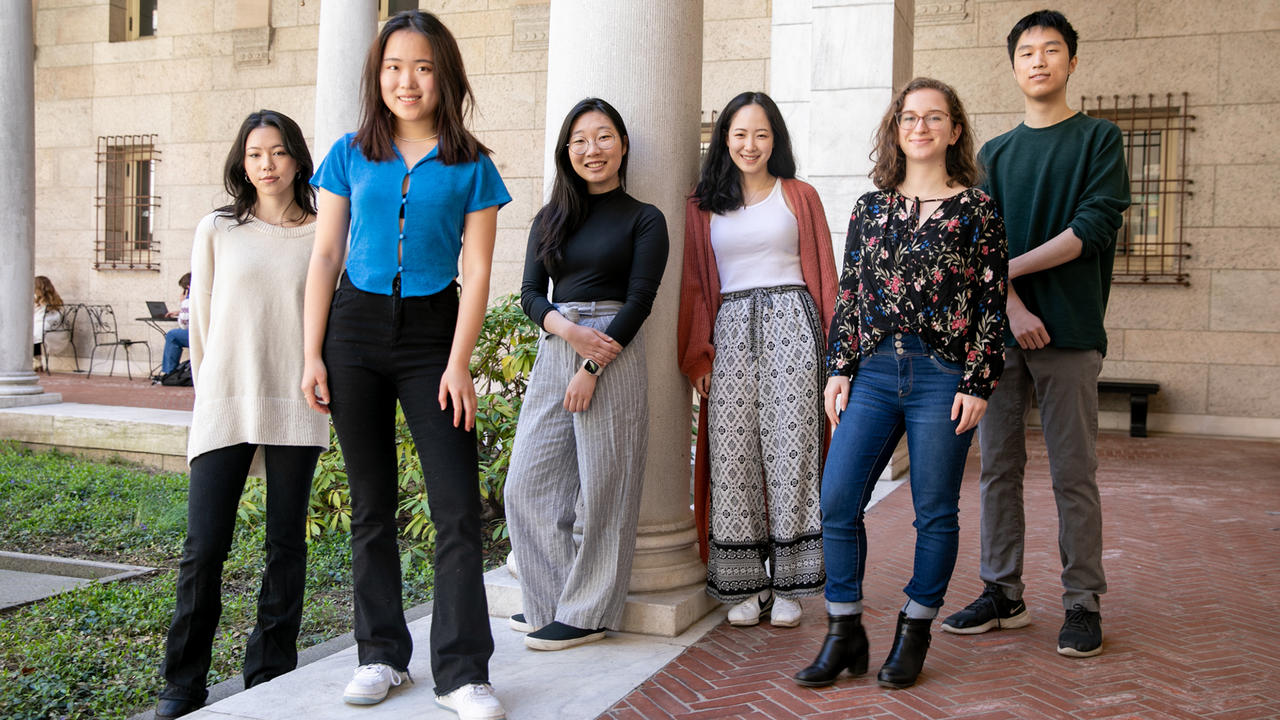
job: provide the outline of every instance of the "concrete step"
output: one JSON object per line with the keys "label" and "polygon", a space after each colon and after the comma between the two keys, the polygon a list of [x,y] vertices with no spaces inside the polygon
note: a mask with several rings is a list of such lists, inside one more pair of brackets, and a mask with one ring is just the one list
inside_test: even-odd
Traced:
{"label": "concrete step", "polygon": [[56,403],[44,405],[0,409],[0,438],[15,440],[34,449],[56,449],[98,459],[120,458],[165,471],[182,472],[187,471],[186,448],[192,413],[188,411],[72,403]]}

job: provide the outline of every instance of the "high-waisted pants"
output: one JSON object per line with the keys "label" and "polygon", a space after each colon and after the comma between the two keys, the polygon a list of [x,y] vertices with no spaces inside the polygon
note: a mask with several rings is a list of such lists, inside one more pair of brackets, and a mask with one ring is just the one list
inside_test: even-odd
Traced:
{"label": "high-waisted pants", "polygon": [[[825,582],[819,501],[823,437],[821,327],[813,300],[804,286],[781,286],[724,294],[714,328],[715,349],[708,409],[710,453],[710,532],[707,592],[721,602],[735,602],[771,588],[780,597],[797,598],[819,593]],[[768,559],[771,573],[763,565]]]}
{"label": "high-waisted pants", "polygon": [[459,303],[456,284],[430,296],[401,298],[398,289],[388,296],[358,290],[345,275],[331,303],[323,354],[328,373],[333,422],[346,464],[352,504],[351,532],[354,591],[354,631],[360,664],[383,663],[404,672],[412,654],[412,641],[403,615],[401,573],[397,542],[398,474],[395,421],[398,399],[421,460],[431,519],[436,529],[434,565],[435,592],[430,637],[431,665],[437,696],[469,683],[488,683],[488,661],[493,651],[482,573],[482,545],[476,433],[454,426],[452,402],[442,411],[436,398],[452,344]]}
{"label": "high-waisted pants", "polygon": [[[567,341],[544,333],[522,407],[505,493],[507,517],[523,592],[523,613],[527,622],[538,628],[554,620],[582,629],[619,628],[633,559],[647,445],[648,415],[647,380],[643,329],[601,373],[587,410],[571,413],[562,407],[566,389],[582,361]],[[622,303],[602,302],[557,304],[558,311],[572,322],[604,331]],[[582,530],[581,546],[576,548],[573,536],[575,520]]]}

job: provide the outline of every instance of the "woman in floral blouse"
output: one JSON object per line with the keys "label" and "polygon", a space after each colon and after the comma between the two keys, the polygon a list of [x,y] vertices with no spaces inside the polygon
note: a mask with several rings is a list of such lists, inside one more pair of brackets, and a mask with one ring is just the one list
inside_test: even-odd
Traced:
{"label": "woman in floral blouse", "polygon": [[892,649],[877,678],[882,686],[901,689],[915,683],[929,646],[930,626],[943,600],[955,563],[958,541],[958,500],[966,456],[973,433],[1003,367],[1007,258],[1004,226],[993,201],[973,185],[979,180],[969,123],[955,91],[939,81],[917,77],[895,97],[879,126],[872,179],[879,190],[861,196],[855,205],[848,230],[841,283],[828,344],[829,379],[824,394],[826,414],[835,428],[824,472],[821,499],[827,578],[825,593],[830,628],[816,661],[794,677],[804,686],[829,686],[845,668],[857,675],[867,672],[868,641],[861,623],[863,578],[867,553],[863,515],[876,483],[904,432],[907,436],[916,533],[914,572],[904,591],[908,599],[898,616]]}

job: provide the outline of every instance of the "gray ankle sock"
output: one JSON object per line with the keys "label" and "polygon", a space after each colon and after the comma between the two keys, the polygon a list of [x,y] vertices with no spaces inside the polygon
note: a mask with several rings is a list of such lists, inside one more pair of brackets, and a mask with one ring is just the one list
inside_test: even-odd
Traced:
{"label": "gray ankle sock", "polygon": [[826,609],[829,616],[843,616],[861,614],[863,611],[862,601],[846,602],[836,602],[827,600],[826,603]]}
{"label": "gray ankle sock", "polygon": [[903,606],[902,611],[908,618],[915,619],[934,619],[938,614],[940,608],[933,608],[925,606],[913,600],[910,600]]}

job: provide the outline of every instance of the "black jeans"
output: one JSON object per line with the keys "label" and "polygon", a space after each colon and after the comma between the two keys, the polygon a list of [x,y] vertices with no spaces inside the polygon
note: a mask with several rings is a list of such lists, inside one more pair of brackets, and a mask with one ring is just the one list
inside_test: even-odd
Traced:
{"label": "black jeans", "polygon": [[[222,568],[232,542],[237,508],[257,445],[239,444],[210,451],[191,460],[188,506],[188,526],[177,584],[177,604],[168,637],[162,673],[167,683],[161,698],[204,701],[207,696],[206,681],[211,659],[211,647],[222,608],[221,599]],[[314,468],[322,448],[290,446],[264,446],[267,486],[265,565],[258,601],[258,620],[247,644],[243,675],[248,688],[293,670],[297,664],[296,642],[301,621],[306,559],[305,522]]]}
{"label": "black jeans", "polygon": [[494,651],[483,584],[478,462],[475,433],[453,426],[453,407],[441,411],[437,396],[450,351],[459,307],[456,284],[432,296],[404,298],[365,292],[354,287],[344,275],[331,304],[323,354],[328,373],[332,418],[345,459],[352,501],[352,556],[354,587],[354,629],[360,664],[384,663],[401,671],[407,669],[413,646],[403,613],[396,523],[399,491],[395,436],[395,407],[398,398],[421,460],[430,513],[437,532],[434,562],[435,589],[430,654],[437,695],[447,693],[467,683],[488,683],[488,660]]}

